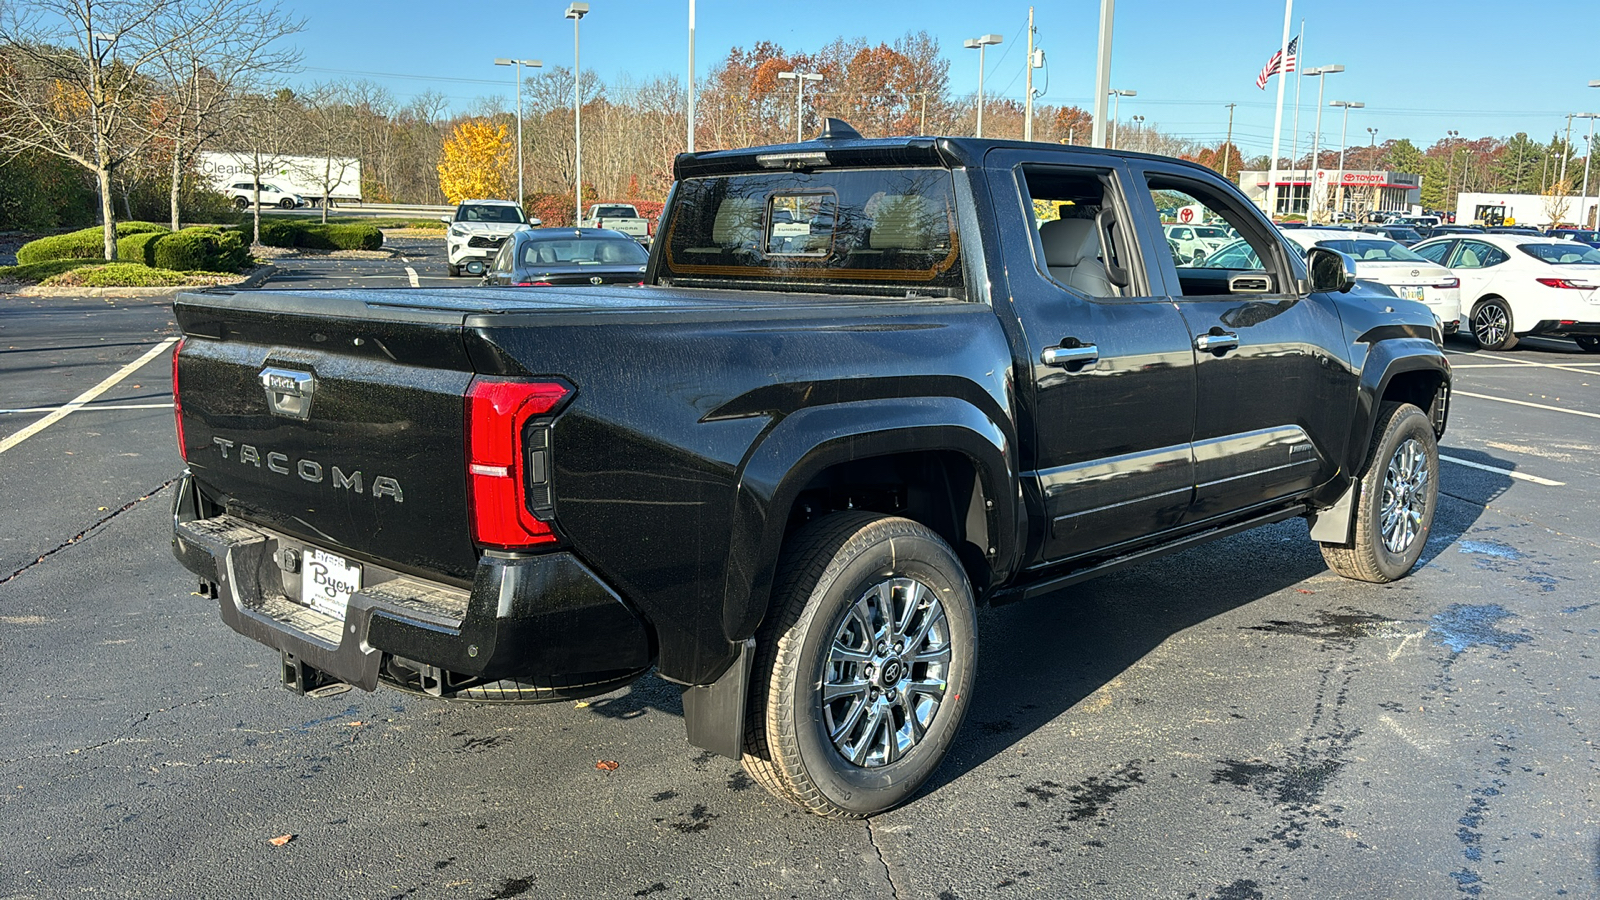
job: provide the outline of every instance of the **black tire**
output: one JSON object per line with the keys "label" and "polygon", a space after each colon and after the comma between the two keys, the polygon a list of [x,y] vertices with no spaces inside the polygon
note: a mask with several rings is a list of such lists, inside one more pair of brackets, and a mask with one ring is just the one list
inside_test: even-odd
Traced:
{"label": "black tire", "polygon": [[[935,770],[952,744],[970,702],[977,652],[974,597],[966,573],[948,545],[930,529],[910,520],[867,513],[838,513],[805,525],[785,545],[776,575],[772,609],[758,636],[746,725],[745,768],[756,781],[780,797],[818,815],[840,818],[864,818],[908,801]],[[824,703],[824,684],[832,675],[840,687],[860,686]],[[885,606],[898,622],[878,619]],[[847,759],[837,742],[841,740],[857,760]],[[860,654],[842,641],[862,641]],[[844,720],[834,734],[829,733],[835,716]]]}
{"label": "black tire", "polygon": [[1579,348],[1585,352],[1592,353],[1600,353],[1600,337],[1583,335],[1573,337]]}
{"label": "black tire", "polygon": [[244,210],[248,208],[250,204],[250,201],[244,197],[236,197],[233,202],[233,205],[240,210]]}
{"label": "black tire", "polygon": [[447,264],[447,273],[449,277],[459,277],[461,274],[461,269],[459,266],[452,264]]}
{"label": "black tire", "polygon": [[278,204],[280,208],[287,210],[294,209],[296,204],[292,199],[284,198]]}
{"label": "black tire", "polygon": [[1474,307],[1470,321],[1473,336],[1482,349],[1494,351],[1513,349],[1519,341],[1514,331],[1514,321],[1508,304],[1500,297],[1490,297],[1482,300]]}
{"label": "black tire", "polygon": [[1330,569],[1345,578],[1375,583],[1388,583],[1409,574],[1424,551],[1437,507],[1439,459],[1436,438],[1429,417],[1413,404],[1383,403],[1361,476],[1361,484],[1355,505],[1352,541],[1346,544],[1320,544],[1321,552]]}

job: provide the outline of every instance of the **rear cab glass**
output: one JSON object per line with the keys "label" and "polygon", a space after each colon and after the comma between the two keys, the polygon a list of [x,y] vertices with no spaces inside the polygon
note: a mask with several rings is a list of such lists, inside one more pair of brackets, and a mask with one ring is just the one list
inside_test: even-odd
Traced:
{"label": "rear cab glass", "polygon": [[659,271],[664,283],[786,291],[839,292],[900,296],[965,297],[966,289],[961,259],[952,172],[943,168],[869,168],[840,170],[763,172],[688,178],[678,184]]}

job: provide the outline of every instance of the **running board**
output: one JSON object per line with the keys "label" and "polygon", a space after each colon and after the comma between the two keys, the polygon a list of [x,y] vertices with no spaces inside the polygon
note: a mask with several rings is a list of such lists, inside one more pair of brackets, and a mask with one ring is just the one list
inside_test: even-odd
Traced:
{"label": "running board", "polygon": [[1292,507],[1217,528],[1195,533],[1161,545],[1119,556],[1091,566],[1015,589],[999,592],[990,598],[991,605],[1000,605],[1021,600],[1035,598],[1114,571],[1186,549],[1193,546],[1265,525],[1303,516],[1305,507]]}

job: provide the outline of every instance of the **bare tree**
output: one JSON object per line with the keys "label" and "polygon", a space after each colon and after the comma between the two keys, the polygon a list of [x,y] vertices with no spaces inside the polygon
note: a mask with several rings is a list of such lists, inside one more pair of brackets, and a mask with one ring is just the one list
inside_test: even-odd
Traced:
{"label": "bare tree", "polygon": [[295,167],[297,174],[320,187],[322,220],[326,224],[331,194],[359,165],[359,160],[348,155],[357,145],[360,119],[353,101],[359,96],[343,84],[329,83],[314,86],[299,97],[305,110],[299,121],[299,144],[302,151],[316,160],[307,166],[303,164]]}
{"label": "bare tree", "polygon": [[243,149],[243,153],[250,161],[250,172],[252,179],[253,245],[261,244],[261,210],[260,195],[263,174],[279,172],[293,150],[298,126],[303,110],[296,95],[285,87],[269,95],[250,95],[240,98],[238,114],[229,133]]}
{"label": "bare tree", "polygon": [[276,2],[265,0],[191,0],[176,7],[173,16],[163,24],[175,39],[162,42],[157,63],[170,97],[161,130],[170,150],[170,212],[172,229],[180,228],[180,191],[183,177],[201,150],[223,133],[231,116],[237,114],[237,99],[242,93],[260,91],[272,76],[289,71],[299,62],[299,52],[280,43],[304,28],[305,20],[292,17]]}

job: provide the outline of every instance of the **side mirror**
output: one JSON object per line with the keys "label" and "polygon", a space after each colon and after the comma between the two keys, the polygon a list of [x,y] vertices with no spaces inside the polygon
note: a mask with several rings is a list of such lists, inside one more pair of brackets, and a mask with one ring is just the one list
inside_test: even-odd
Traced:
{"label": "side mirror", "polygon": [[442,216],[438,219],[442,222],[449,224],[452,222],[452,218],[449,216]]}
{"label": "side mirror", "polygon": [[1314,246],[1307,251],[1307,260],[1310,271],[1310,286],[1312,292],[1347,292],[1355,285],[1357,278],[1355,262],[1351,257],[1342,252],[1319,246]]}

